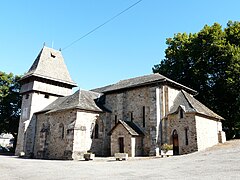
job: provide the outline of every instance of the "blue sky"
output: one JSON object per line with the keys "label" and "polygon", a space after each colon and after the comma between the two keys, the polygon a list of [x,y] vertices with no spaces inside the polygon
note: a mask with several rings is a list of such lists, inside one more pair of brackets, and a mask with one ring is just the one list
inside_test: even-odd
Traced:
{"label": "blue sky", "polygon": [[[62,52],[72,78],[82,89],[90,89],[114,83],[120,80],[152,73],[152,68],[154,64],[158,64],[164,57],[164,51],[166,48],[166,38],[173,37],[174,33],[183,32],[192,33],[197,32],[202,29],[205,24],[211,25],[215,22],[220,23],[224,28],[229,20],[239,21],[240,13],[239,9],[240,5],[240,0],[203,0],[199,1],[189,0],[171,0],[167,1],[155,0],[144,0],[134,7],[117,18]],[[40,51],[44,42],[49,47],[54,47],[55,49],[64,48],[72,42],[131,5],[138,0],[70,0],[66,1],[62,0],[13,0],[9,1],[0,1],[0,71],[9,72],[20,75],[27,71]]]}

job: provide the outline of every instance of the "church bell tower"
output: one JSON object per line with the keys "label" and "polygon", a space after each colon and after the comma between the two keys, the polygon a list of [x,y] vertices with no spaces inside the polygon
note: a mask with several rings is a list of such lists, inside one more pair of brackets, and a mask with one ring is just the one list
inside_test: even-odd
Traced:
{"label": "church bell tower", "polygon": [[20,80],[21,86],[20,93],[22,94],[22,98],[21,115],[19,124],[17,145],[15,153],[17,156],[21,152],[25,152],[25,155],[30,156],[33,151],[34,144],[35,132],[36,116],[33,114],[41,110],[51,103],[59,97],[66,96],[72,94],[72,88],[78,86],[71,78],[66,66],[62,55],[60,51],[44,46],[29,70]]}

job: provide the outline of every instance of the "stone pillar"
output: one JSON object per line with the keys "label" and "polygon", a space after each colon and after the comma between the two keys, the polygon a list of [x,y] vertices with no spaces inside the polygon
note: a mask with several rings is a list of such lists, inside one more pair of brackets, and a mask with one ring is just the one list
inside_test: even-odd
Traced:
{"label": "stone pillar", "polygon": [[150,122],[151,126],[150,131],[150,137],[151,145],[149,155],[151,156],[155,156],[159,155],[159,149],[161,137],[160,139],[161,134],[160,131],[160,121],[161,117],[160,104],[160,88],[153,87],[151,88],[150,89]]}

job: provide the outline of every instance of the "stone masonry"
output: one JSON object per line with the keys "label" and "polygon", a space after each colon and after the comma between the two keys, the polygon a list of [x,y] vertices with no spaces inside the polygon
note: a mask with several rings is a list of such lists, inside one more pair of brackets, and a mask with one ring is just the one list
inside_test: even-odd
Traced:
{"label": "stone masonry", "polygon": [[21,92],[23,96],[21,117],[19,125],[19,131],[16,155],[21,152],[25,152],[26,156],[47,159],[73,159],[78,160],[83,158],[84,153],[91,152],[98,156],[110,156],[121,151],[133,157],[138,156],[158,156],[160,153],[161,145],[165,143],[173,145],[174,154],[185,154],[204,149],[220,142],[225,142],[225,134],[222,130],[221,120],[224,119],[212,111],[193,97],[197,92],[166,77],[159,74],[152,74],[123,80],[111,85],[95,89],[89,91],[80,89],[72,94],[71,91],[77,85],[72,80],[63,59],[61,52],[47,47],[43,47],[30,69],[21,79]]}

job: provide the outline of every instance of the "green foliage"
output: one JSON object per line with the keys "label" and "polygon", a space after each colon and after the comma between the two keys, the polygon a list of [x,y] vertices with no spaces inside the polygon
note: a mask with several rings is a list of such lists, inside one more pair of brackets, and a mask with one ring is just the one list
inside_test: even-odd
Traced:
{"label": "green foliage", "polygon": [[169,150],[173,150],[173,145],[170,145],[166,143],[161,146],[161,151],[162,149],[165,153],[169,151]]}
{"label": "green foliage", "polygon": [[20,78],[20,76],[14,76],[12,73],[8,74],[5,73],[0,71],[0,133],[11,133],[14,137],[16,140],[18,129],[19,120],[20,116],[21,100],[20,92],[19,94],[20,89],[20,85],[18,81]]}
{"label": "green foliage", "polygon": [[229,21],[226,28],[223,29],[217,22],[211,26],[206,25],[197,33],[191,34],[181,33],[175,34],[173,38],[168,38],[166,42],[168,46],[165,52],[165,58],[158,64],[153,66],[153,72],[162,74],[176,81],[192,88],[199,92],[197,98],[211,109],[226,119],[223,123],[227,130],[228,138],[231,138],[235,132],[234,131],[240,130],[240,97],[239,93],[240,83],[240,22],[235,22]]}

